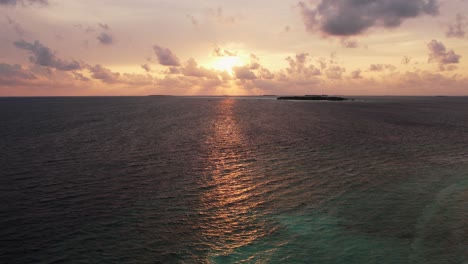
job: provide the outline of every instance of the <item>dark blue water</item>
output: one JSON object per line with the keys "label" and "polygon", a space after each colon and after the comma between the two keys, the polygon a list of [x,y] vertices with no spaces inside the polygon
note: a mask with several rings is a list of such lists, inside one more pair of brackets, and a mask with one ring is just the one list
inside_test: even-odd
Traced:
{"label": "dark blue water", "polygon": [[357,263],[468,263],[468,98],[364,98],[351,102],[293,102],[253,98],[109,97],[105,98],[0,98],[0,262],[5,263]]}

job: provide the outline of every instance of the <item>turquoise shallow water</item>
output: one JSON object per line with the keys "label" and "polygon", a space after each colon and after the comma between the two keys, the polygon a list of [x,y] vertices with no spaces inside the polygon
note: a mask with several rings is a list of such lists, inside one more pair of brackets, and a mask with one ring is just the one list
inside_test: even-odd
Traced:
{"label": "turquoise shallow water", "polygon": [[5,263],[105,262],[134,263],[468,263],[468,98],[398,97],[360,98],[351,102],[292,102],[258,98],[111,97],[107,98],[0,98],[0,148],[4,151],[0,163],[0,197],[3,202],[0,208],[0,260]]}

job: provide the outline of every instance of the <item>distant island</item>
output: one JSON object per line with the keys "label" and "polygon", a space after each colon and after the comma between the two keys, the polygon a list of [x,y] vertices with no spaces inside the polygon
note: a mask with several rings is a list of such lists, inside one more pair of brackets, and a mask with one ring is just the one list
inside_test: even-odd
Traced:
{"label": "distant island", "polygon": [[304,100],[323,101],[344,101],[349,99],[341,97],[336,96],[318,95],[305,95],[303,96],[288,96],[278,97],[277,100]]}

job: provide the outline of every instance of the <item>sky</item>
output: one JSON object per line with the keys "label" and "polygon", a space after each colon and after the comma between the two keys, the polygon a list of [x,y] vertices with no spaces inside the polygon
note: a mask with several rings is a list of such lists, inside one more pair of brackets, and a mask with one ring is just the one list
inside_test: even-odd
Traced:
{"label": "sky", "polygon": [[142,95],[154,94],[175,95],[289,95],[315,94],[344,95],[468,95],[468,0],[286,0],[276,1],[254,0],[41,0],[0,0],[0,96],[43,96]]}

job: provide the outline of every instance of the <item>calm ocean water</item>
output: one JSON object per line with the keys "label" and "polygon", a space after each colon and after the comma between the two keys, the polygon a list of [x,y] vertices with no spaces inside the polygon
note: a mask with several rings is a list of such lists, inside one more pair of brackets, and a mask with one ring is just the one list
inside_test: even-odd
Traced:
{"label": "calm ocean water", "polygon": [[295,102],[256,98],[109,97],[105,98],[0,98],[0,263],[360,263],[468,263],[468,98],[436,97],[364,98],[351,102]]}

